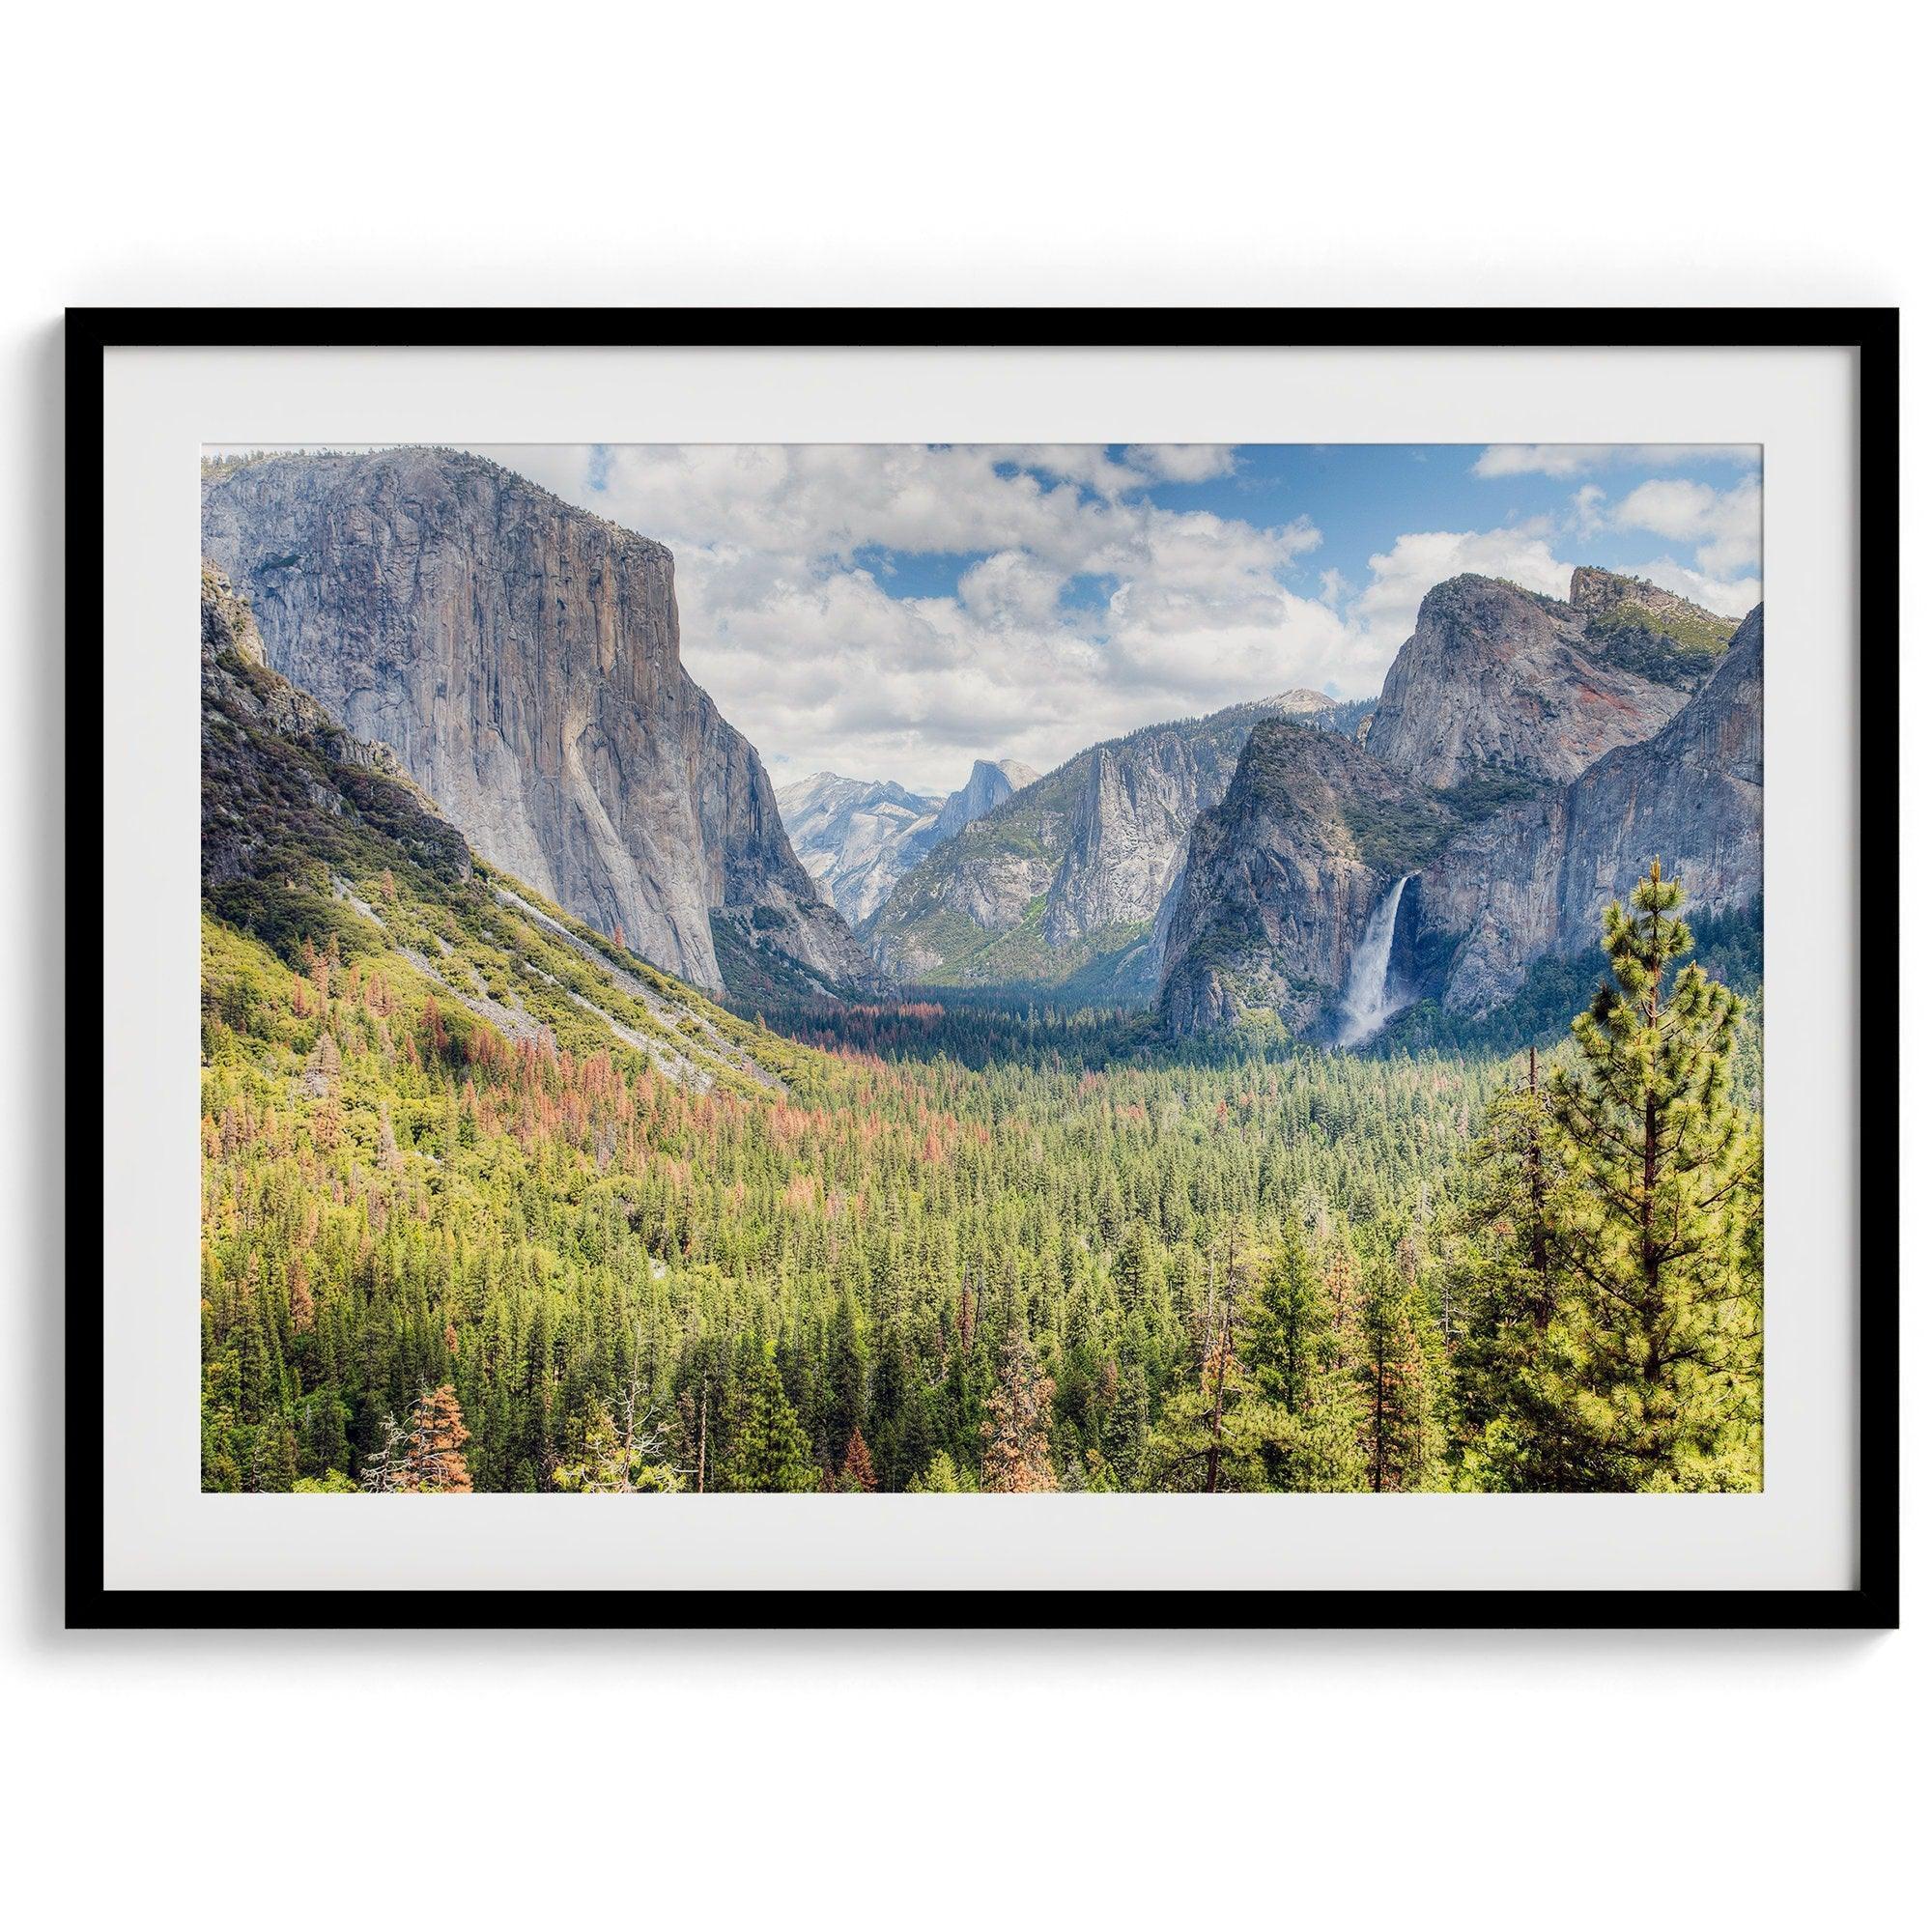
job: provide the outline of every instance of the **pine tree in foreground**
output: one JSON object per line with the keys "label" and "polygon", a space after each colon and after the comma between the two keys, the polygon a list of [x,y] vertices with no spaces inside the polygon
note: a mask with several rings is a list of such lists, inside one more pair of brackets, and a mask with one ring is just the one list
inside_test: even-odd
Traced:
{"label": "pine tree in foreground", "polygon": [[1611,976],[1572,1030],[1577,1065],[1553,1076],[1547,1093],[1509,1096],[1492,1105],[1477,1166],[1474,1250],[1481,1284],[1459,1378],[1469,1440],[1465,1466],[1481,1487],[1556,1490],[1755,1489],[1761,1485],[1761,1274],[1753,1226],[1762,1201],[1759,1135],[1729,1096],[1741,1000],[1690,962],[1693,935],[1678,916],[1683,891],[1656,863],[1630,900],[1605,909],[1604,942]]}
{"label": "pine tree in foreground", "polygon": [[1334,1299],[1318,1272],[1300,1230],[1291,1227],[1279,1247],[1258,1272],[1254,1292],[1244,1312],[1237,1348],[1240,1380],[1227,1431],[1242,1463],[1254,1464],[1255,1486],[1277,1491],[1332,1492],[1363,1488],[1357,1397],[1346,1371]]}
{"label": "pine tree in foreground", "polygon": [[1456,1398],[1463,1435],[1463,1469],[1475,1488],[1511,1492],[1558,1492],[1588,1487],[1588,1429],[1576,1412],[1581,1365],[1572,1351],[1572,1325],[1556,1321],[1568,1293],[1563,1233],[1577,1219],[1573,1181],[1564,1159],[1547,1083],[1540,1082],[1537,1052],[1530,1050],[1526,1086],[1494,1096],[1468,1160],[1470,1191],[1458,1218],[1460,1240],[1449,1269],[1467,1325],[1456,1357]]}
{"label": "pine tree in foreground", "polygon": [[1408,1256],[1398,1245],[1371,1251],[1364,1267],[1356,1377],[1361,1392],[1361,1442],[1369,1489],[1376,1492],[1427,1490],[1442,1486],[1445,1435],[1441,1417],[1443,1376],[1439,1334]]}
{"label": "pine tree in foreground", "polygon": [[1677,915],[1683,890],[1655,864],[1626,908],[1613,902],[1604,916],[1611,980],[1572,1028],[1579,1065],[1551,1080],[1554,1116],[1577,1187],[1577,1211],[1563,1247],[1576,1286],[1574,1340],[1581,1367],[1597,1487],[1751,1489],[1761,1484],[1754,1413],[1761,1368],[1759,1288],[1745,1268],[1746,1229],[1762,1194],[1759,1137],[1730,1098],[1729,1074],[1743,1002],[1694,964],[1684,964],[1666,995],[1665,974],[1693,946],[1690,928]]}
{"label": "pine tree in foreground", "polygon": [[1255,1448],[1236,1426],[1242,1380],[1228,1323],[1223,1320],[1211,1331],[1196,1378],[1178,1386],[1163,1403],[1157,1424],[1146,1441],[1146,1464],[1151,1486],[1160,1490],[1215,1493],[1263,1487]]}

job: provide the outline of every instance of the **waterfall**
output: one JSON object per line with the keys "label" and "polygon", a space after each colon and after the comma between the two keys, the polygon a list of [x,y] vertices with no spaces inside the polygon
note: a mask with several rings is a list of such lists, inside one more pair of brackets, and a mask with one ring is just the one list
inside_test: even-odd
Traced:
{"label": "waterfall", "polygon": [[1353,1047],[1377,1033],[1396,1009],[1391,1003],[1388,971],[1401,899],[1411,875],[1401,878],[1377,908],[1353,952],[1343,995],[1339,1043]]}

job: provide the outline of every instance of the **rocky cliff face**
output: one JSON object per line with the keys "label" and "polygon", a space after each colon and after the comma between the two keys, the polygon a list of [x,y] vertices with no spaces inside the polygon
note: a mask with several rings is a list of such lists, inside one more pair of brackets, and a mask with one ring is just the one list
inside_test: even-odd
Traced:
{"label": "rocky cliff face", "polygon": [[1487,1011],[1517,990],[1536,958],[1587,952],[1600,938],[1602,910],[1611,898],[1627,895],[1654,858],[1683,883],[1692,915],[1742,906],[1763,893],[1762,606],[1745,620],[1709,680],[1651,741],[1610,751],[1559,791],[1505,809],[1462,834],[1420,874],[1414,890],[1416,952],[1435,961],[1444,1005],[1463,1013]]}
{"label": "rocky cliff face", "polygon": [[966,784],[947,797],[940,806],[930,840],[934,846],[953,837],[967,825],[986,815],[1014,793],[1037,781],[1040,775],[1017,759],[1002,759],[997,761],[976,760]]}
{"label": "rocky cliff face", "polygon": [[[768,1037],[576,923],[522,882],[475,864],[465,839],[405,774],[390,748],[355,740],[312,698],[270,669],[251,610],[216,564],[204,560],[201,583],[201,695],[204,1003],[245,1035],[253,997],[233,1006],[237,956],[222,930],[259,941],[296,969],[313,972],[318,958],[382,974],[388,1025],[402,1035],[412,989],[435,1000],[454,1065],[466,1064],[479,1023],[507,1046],[640,1058],[664,1077],[704,1093],[723,1083],[743,1094],[783,1090],[757,1055]],[[326,1031],[310,1056],[304,1082],[312,1096],[327,1094],[341,1058]],[[403,1159],[384,1114],[385,1164]]]}
{"label": "rocky cliff face", "polygon": [[204,895],[219,906],[240,893],[265,918],[296,916],[316,892],[313,869],[329,855],[317,847],[364,827],[405,858],[448,880],[466,878],[472,868],[465,839],[406,776],[390,748],[353,739],[317,701],[270,670],[254,614],[217,565],[204,559],[201,571],[202,809],[202,878]]}
{"label": "rocky cliff face", "polygon": [[956,984],[1028,983],[1080,986],[1097,998],[1149,1000],[1155,988],[1157,957],[1150,942],[1162,905],[1178,875],[1195,817],[1222,801],[1248,735],[1262,719],[1328,703],[1315,695],[1298,693],[1188,721],[1154,726],[1095,746],[1021,790],[932,851],[901,880],[861,931],[881,964],[903,979]]}
{"label": "rocky cliff face", "polygon": [[1416,628],[1390,668],[1367,734],[1367,749],[1406,779],[1434,787],[1452,787],[1499,773],[1566,782],[1613,748],[1650,738],[1668,722],[1717,661],[1734,625],[1646,583],[1603,571],[1577,570],[1567,605],[1496,580],[1465,575],[1432,588],[1420,608]]}
{"label": "rocky cliff face", "polygon": [[[1485,1013],[1519,990],[1537,959],[1586,954],[1598,944],[1604,904],[1628,893],[1655,857],[1683,883],[1693,913],[1735,910],[1762,894],[1762,609],[1736,628],[1651,585],[1605,572],[1578,570],[1569,607],[1479,580],[1460,579],[1430,593],[1415,636],[1391,672],[1364,749],[1330,734],[1257,728],[1224,807],[1201,818],[1170,914],[1163,953],[1161,1012],[1177,1034],[1221,1026],[1260,1009],[1275,1012],[1296,1033],[1320,1028],[1375,908],[1406,877],[1389,934],[1390,976],[1459,1013]],[[1636,742],[1619,742],[1569,772],[1592,743],[1654,717],[1662,723]]]}
{"label": "rocky cliff face", "polygon": [[1159,1006],[1164,1023],[1175,1036],[1218,1029],[1254,1013],[1275,1013],[1295,1034],[1314,1030],[1345,983],[1353,952],[1376,909],[1421,857],[1450,835],[1457,820],[1442,801],[1392,772],[1347,736],[1274,719],[1256,725],[1223,804],[1202,814],[1194,829],[1165,940]]}
{"label": "rocky cliff face", "polygon": [[915,794],[891,781],[865,781],[821,772],[778,791],[781,814],[798,856],[835,907],[855,926],[878,908],[897,880],[931,850],[1038,777],[1019,760],[976,761],[966,785],[945,797]]}
{"label": "rocky cliff face", "polygon": [[715,991],[725,983],[719,957],[759,956],[824,987],[877,983],[876,972],[794,857],[759,757],[682,668],[670,554],[663,547],[572,507],[493,463],[444,450],[410,449],[359,455],[277,457],[209,471],[203,485],[204,550],[248,593],[273,668],[311,695],[355,738],[384,740],[483,856],[679,978]]}

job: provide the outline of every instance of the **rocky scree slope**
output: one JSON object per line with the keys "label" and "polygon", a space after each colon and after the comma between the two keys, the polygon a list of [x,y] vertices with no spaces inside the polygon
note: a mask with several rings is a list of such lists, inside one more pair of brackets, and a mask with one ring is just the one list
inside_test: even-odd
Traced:
{"label": "rocky scree slope", "polygon": [[764,961],[812,986],[875,988],[879,976],[792,853],[760,758],[681,667],[671,554],[662,546],[575,508],[495,464],[449,450],[412,448],[355,455],[284,455],[204,469],[203,548],[249,596],[271,664],[358,738],[385,741],[481,855],[678,978],[715,992],[726,983],[721,959]]}

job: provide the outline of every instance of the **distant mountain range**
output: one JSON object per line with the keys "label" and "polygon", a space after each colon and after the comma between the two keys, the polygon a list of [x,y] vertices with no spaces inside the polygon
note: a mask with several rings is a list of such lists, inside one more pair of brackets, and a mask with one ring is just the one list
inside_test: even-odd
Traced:
{"label": "distant mountain range", "polygon": [[824,771],[778,789],[778,805],[795,851],[832,904],[855,926],[881,903],[896,880],[937,845],[1038,778],[1037,773],[1016,759],[976,760],[966,784],[950,795],[916,794],[892,781],[854,780]]}

